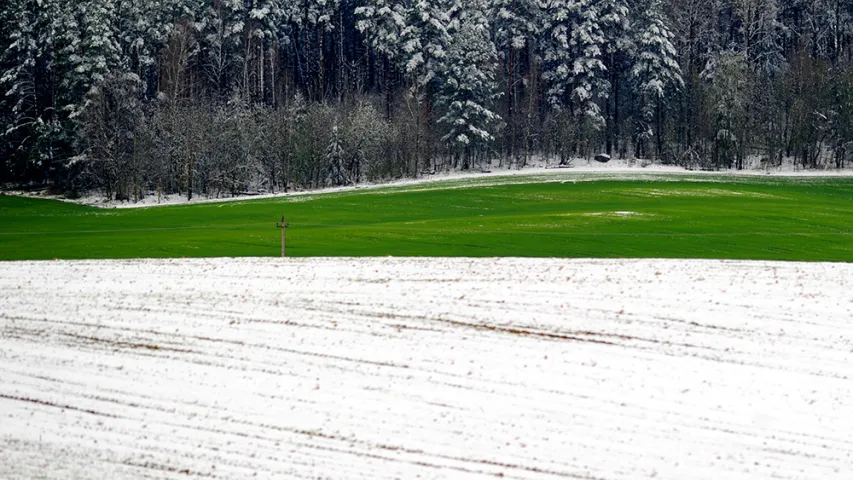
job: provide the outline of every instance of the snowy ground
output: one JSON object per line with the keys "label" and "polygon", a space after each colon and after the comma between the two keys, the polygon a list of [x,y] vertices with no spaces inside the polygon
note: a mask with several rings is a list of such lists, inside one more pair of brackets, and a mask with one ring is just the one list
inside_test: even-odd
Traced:
{"label": "snowy ground", "polygon": [[850,479],[853,462],[853,265],[663,260],[434,259],[209,259],[0,263],[0,478],[122,479],[127,478],[299,478],[364,479],[418,478],[615,479]]}
{"label": "snowy ground", "polygon": [[[136,202],[105,200],[104,195],[96,192],[80,198],[70,199],[44,191],[6,191],[7,194],[54,199],[103,208],[140,208],[160,206],[275,198],[312,197],[316,195],[392,187],[397,191],[408,189],[464,188],[469,186],[502,185],[519,183],[566,181],[627,180],[643,179],[652,180],[704,179],[711,182],[722,177],[731,179],[756,176],[795,177],[853,177],[853,169],[833,170],[795,170],[792,164],[769,170],[757,167],[739,171],[733,170],[717,172],[689,171],[679,167],[654,164],[642,166],[637,161],[613,160],[606,164],[584,160],[575,160],[570,168],[557,168],[538,161],[520,170],[495,168],[487,172],[468,172],[458,171],[440,172],[418,178],[379,183],[364,183],[353,186],[283,193],[218,197],[195,196],[190,202],[182,195],[157,196],[154,192]],[[446,184],[451,179],[454,184]]]}

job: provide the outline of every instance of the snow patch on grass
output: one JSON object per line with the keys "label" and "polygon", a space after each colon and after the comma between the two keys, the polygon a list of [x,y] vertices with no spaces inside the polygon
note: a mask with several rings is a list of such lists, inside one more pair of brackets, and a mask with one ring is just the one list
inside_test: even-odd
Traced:
{"label": "snow patch on grass", "polygon": [[615,211],[613,212],[590,212],[582,213],[581,216],[600,217],[626,217],[645,216],[649,216],[651,215],[638,212],[630,211]]}
{"label": "snow patch on grass", "polygon": [[615,219],[619,220],[628,219],[639,219],[644,218],[659,217],[658,214],[644,212],[630,211],[596,211],[592,212],[571,212],[543,215],[549,217],[576,218],[603,219]]}
{"label": "snow patch on grass", "polygon": [[608,193],[617,193],[621,195],[629,196],[655,198],[662,197],[699,197],[703,198],[724,197],[765,198],[775,198],[779,199],[784,198],[783,196],[757,192],[733,190],[724,189],[706,188],[700,190],[680,189],[637,188],[627,188],[617,191],[611,190],[607,190]]}

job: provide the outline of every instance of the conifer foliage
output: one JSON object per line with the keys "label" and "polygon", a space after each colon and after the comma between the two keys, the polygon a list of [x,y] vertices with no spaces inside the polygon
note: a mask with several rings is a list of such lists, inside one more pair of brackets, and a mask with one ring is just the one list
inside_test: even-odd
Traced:
{"label": "conifer foliage", "polygon": [[636,138],[637,142],[636,152],[643,157],[647,155],[647,142],[657,137],[657,156],[662,153],[661,141],[663,124],[662,117],[668,95],[681,89],[684,84],[673,41],[673,35],[664,21],[659,0],[649,0],[645,10],[638,20],[634,42],[635,47],[634,64],[630,72],[635,84],[638,107]]}
{"label": "conifer foliage", "polygon": [[466,168],[472,155],[477,152],[488,152],[487,147],[494,139],[494,128],[500,117],[492,110],[492,103],[498,95],[495,71],[497,55],[495,46],[492,42],[483,2],[479,0],[471,0],[458,14],[451,27],[451,39],[442,70],[441,88],[439,92],[439,104],[444,107],[445,114],[437,122],[446,126],[447,133],[442,138],[464,157],[463,164]]}

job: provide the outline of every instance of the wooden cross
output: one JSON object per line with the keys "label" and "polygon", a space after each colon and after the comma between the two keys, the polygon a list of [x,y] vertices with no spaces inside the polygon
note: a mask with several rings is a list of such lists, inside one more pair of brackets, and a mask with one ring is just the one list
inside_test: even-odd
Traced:
{"label": "wooden cross", "polygon": [[281,222],[277,223],[277,227],[281,229],[282,234],[281,241],[281,256],[284,257],[286,256],[286,252],[285,245],[286,236],[285,232],[288,225],[284,217],[282,217]]}

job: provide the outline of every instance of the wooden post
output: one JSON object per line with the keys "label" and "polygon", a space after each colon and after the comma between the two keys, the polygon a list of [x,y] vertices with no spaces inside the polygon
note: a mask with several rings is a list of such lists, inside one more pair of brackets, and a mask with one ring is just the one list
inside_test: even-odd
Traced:
{"label": "wooden post", "polygon": [[282,217],[281,222],[276,226],[281,229],[282,234],[281,243],[281,256],[286,258],[286,231],[287,225],[285,217]]}

